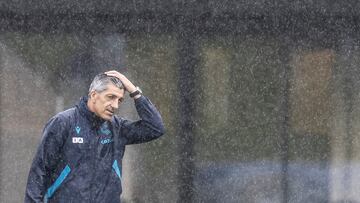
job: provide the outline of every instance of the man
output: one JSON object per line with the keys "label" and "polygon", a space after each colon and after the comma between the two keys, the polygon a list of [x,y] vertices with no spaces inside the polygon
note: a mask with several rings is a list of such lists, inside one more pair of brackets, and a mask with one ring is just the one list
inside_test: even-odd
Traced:
{"label": "man", "polygon": [[[123,75],[116,71],[108,71],[95,77],[90,86],[88,97],[83,97],[76,107],[64,111],[51,118],[44,128],[42,140],[32,164],[29,174],[25,198],[26,203],[38,202],[89,203],[120,203],[122,171],[121,171],[125,145],[146,142],[160,137],[164,132],[164,127],[160,114],[149,100],[141,93],[140,89],[136,87]],[[125,90],[129,92],[131,97],[135,100],[135,106],[140,117],[140,121],[132,122],[115,116],[114,112],[124,99]]]}

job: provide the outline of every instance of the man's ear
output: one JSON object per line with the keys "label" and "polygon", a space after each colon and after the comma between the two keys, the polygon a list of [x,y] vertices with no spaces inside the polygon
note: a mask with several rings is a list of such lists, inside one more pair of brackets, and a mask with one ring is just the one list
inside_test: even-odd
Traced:
{"label": "man's ear", "polygon": [[89,95],[90,99],[94,99],[96,95],[97,94],[95,90],[92,90]]}

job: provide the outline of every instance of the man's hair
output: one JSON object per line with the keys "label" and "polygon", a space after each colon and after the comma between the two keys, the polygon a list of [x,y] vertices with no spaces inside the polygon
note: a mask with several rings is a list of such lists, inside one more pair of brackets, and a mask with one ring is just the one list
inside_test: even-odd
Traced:
{"label": "man's hair", "polygon": [[101,92],[107,89],[107,87],[109,84],[113,84],[120,89],[124,89],[124,87],[121,81],[117,77],[109,76],[103,73],[96,75],[91,84],[89,90],[88,94],[90,94],[93,90],[100,93]]}

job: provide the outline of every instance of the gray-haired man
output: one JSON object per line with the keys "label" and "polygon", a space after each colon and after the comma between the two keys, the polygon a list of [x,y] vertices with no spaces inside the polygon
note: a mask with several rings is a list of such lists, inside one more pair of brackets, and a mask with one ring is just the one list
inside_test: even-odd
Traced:
{"label": "gray-haired man", "polygon": [[[146,142],[160,137],[164,132],[164,127],[160,114],[150,101],[143,95],[139,88],[135,87],[125,76],[116,71],[108,71],[95,77],[90,87],[88,97],[83,97],[77,106],[55,115],[46,125],[43,132],[43,137],[31,167],[29,174],[25,197],[25,202],[77,202],[93,202],[116,203],[120,202],[122,171],[122,159],[125,149],[125,145]],[[134,98],[137,111],[141,119],[134,122],[114,116],[114,111],[118,109],[124,99],[125,90],[129,92],[131,97]]]}

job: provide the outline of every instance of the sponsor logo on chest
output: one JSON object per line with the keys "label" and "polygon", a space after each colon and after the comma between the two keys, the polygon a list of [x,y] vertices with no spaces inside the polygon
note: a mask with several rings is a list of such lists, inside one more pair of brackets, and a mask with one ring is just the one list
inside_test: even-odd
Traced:
{"label": "sponsor logo on chest", "polygon": [[84,139],[81,137],[73,137],[72,139],[72,143],[80,143],[80,144],[84,142]]}
{"label": "sponsor logo on chest", "polygon": [[110,138],[105,138],[107,139],[103,139],[99,142],[104,145],[104,144],[108,144],[112,142],[113,140]]}

